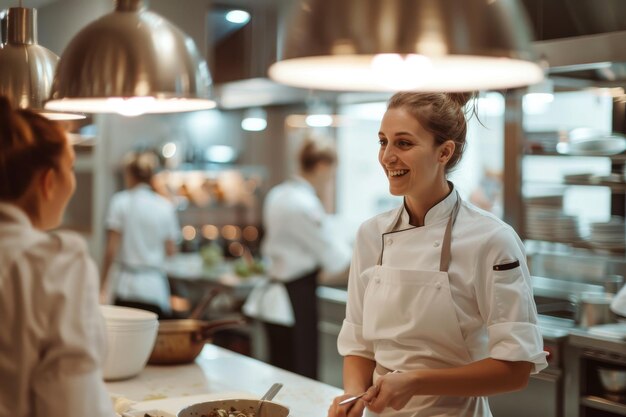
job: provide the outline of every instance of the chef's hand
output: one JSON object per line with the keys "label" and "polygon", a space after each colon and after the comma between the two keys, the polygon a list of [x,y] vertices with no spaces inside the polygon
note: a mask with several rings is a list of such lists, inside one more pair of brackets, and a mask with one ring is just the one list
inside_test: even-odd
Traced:
{"label": "chef's hand", "polygon": [[367,392],[362,398],[368,409],[376,413],[381,413],[385,408],[390,407],[396,410],[402,409],[414,395],[414,389],[415,379],[414,372],[398,373],[394,372],[385,375],[379,378],[375,385],[369,388]]}
{"label": "chef's hand", "polygon": [[363,413],[365,407],[365,403],[360,399],[344,405],[339,405],[339,402],[346,399],[358,394],[344,394],[335,398],[332,403],[328,410],[328,417],[361,417]]}

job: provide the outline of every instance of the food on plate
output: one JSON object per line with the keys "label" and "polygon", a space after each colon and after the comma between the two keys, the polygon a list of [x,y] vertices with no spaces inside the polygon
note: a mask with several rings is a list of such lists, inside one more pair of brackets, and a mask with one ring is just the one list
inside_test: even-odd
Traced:
{"label": "food on plate", "polygon": [[233,407],[231,407],[227,410],[222,408],[218,408],[211,411],[207,414],[202,414],[201,417],[255,417],[255,412],[245,412],[237,410]]}

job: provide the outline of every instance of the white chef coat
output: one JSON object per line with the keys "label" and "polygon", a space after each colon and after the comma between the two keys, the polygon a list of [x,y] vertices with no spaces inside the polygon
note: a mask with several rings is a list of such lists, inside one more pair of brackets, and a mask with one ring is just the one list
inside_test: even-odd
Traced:
{"label": "white chef coat", "polygon": [[98,307],[98,295],[99,281],[96,267],[88,255],[84,240],[70,232],[44,233],[33,228],[26,214],[14,205],[0,203],[0,316],[0,417],[86,417],[112,417],[114,412],[103,382],[101,369],[106,342],[103,320]]}
{"label": "white chef coat", "polygon": [[[269,260],[268,275],[275,280],[288,282],[308,274],[319,268],[331,275],[336,274],[346,269],[350,263],[351,249],[348,243],[338,238],[337,234],[333,232],[328,216],[314,189],[303,177],[296,176],[291,179],[271,189],[265,200],[263,210],[263,220],[265,233],[261,249],[264,256]],[[279,284],[260,283],[249,296],[244,309],[245,314],[279,324],[290,325],[294,323],[293,313],[286,289]]]}
{"label": "white chef coat", "polygon": [[[541,334],[537,325],[537,317],[523,245],[514,230],[496,217],[462,201],[457,220],[452,229],[451,260],[449,268],[449,289],[460,338],[466,345],[468,364],[488,357],[510,361],[527,361],[533,363],[533,373],[547,367]],[[458,194],[454,191],[427,212],[424,226],[415,228],[409,224],[409,216],[404,207],[381,214],[365,222],[359,230],[350,272],[346,316],[338,340],[339,354],[360,356],[373,360],[387,368],[405,371],[422,368],[441,368],[462,365],[457,357],[446,357],[449,340],[415,340],[407,330],[413,328],[411,321],[419,316],[423,320],[428,312],[411,313],[412,308],[420,308],[406,299],[406,305],[389,305],[388,309],[396,309],[398,318],[396,325],[390,325],[384,338],[374,338],[367,330],[373,328],[363,308],[366,291],[374,291],[376,284],[372,278],[384,242],[383,265],[400,270],[422,270],[439,271],[442,239],[451,211],[457,200]],[[382,235],[388,231],[401,209],[399,230],[409,229],[399,234]],[[503,271],[494,271],[493,266],[509,263],[516,260],[520,261],[521,267]],[[411,275],[404,273],[399,279],[410,283]],[[488,410],[482,409],[478,415],[489,415]],[[442,320],[442,315],[436,315],[431,320]],[[412,245],[402,245],[408,237]],[[433,399],[422,395],[425,403]],[[378,336],[384,333],[377,329]]]}
{"label": "white chef coat", "polygon": [[117,281],[115,294],[126,300],[142,301],[160,306],[163,311],[170,311],[169,300],[170,293],[166,275],[163,269],[166,255],[165,248],[165,240],[178,241],[180,230],[174,206],[166,199],[156,193],[146,184],[140,184],[130,189],[116,193],[111,201],[106,223],[108,229],[119,232],[122,236],[121,246],[118,255],[118,263],[119,277],[108,282]]}
{"label": "white chef coat", "polygon": [[263,219],[265,233],[261,251],[270,261],[268,272],[273,278],[285,281],[289,281],[307,274],[319,268],[331,274],[339,273],[348,267],[351,255],[351,250],[347,242],[337,238],[330,225],[327,214],[313,187],[304,179],[297,176],[273,188],[265,198]]}

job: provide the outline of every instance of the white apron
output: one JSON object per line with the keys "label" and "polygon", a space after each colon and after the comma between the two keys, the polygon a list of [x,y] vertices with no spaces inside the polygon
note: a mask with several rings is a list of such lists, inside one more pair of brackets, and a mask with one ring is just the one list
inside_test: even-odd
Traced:
{"label": "white apron", "polygon": [[[163,313],[169,314],[171,310],[170,303],[170,289],[167,275],[162,265],[135,265],[118,260],[116,266],[116,270],[118,274],[116,281],[116,287],[115,295],[121,299],[128,301],[136,301],[143,302],[159,306]],[[133,195],[130,201],[130,207],[126,217],[124,231],[131,228],[127,225],[137,221],[137,216],[141,216],[141,207],[136,202],[137,196]]]}
{"label": "white apron", "polygon": [[[374,342],[375,347],[384,349],[385,340],[393,340],[398,344],[406,346],[405,350],[391,349],[382,356],[373,376],[374,383],[385,373],[391,370],[406,371],[428,368],[445,368],[461,366],[473,362],[464,341],[454,307],[450,289],[448,270],[450,260],[451,232],[461,204],[459,195],[453,209],[444,234],[439,271],[399,269],[385,264],[383,254],[400,248],[409,255],[415,235],[412,229],[396,230],[403,212],[401,208],[388,233],[383,234],[383,247],[364,295],[363,319],[363,335]],[[486,397],[414,396],[400,412],[388,407],[380,416],[409,417],[491,417]],[[393,246],[384,249],[385,235],[393,234]],[[365,416],[377,416],[366,408]]]}

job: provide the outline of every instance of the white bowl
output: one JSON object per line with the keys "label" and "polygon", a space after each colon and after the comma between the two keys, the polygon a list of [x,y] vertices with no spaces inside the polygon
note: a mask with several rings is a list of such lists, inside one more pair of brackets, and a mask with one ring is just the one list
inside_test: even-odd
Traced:
{"label": "white bowl", "polygon": [[626,392],[626,370],[619,369],[605,368],[599,367],[598,372],[600,379],[602,385],[605,390],[612,393],[621,393]]}
{"label": "white bowl", "polygon": [[148,322],[156,321],[158,318],[157,314],[149,311],[133,308],[109,305],[100,305],[100,309],[103,316],[108,323]]}
{"label": "white bowl", "polygon": [[103,368],[103,375],[105,380],[117,380],[130,378],[140,373],[145,366],[152,350],[155,342],[158,330],[158,320],[154,321],[142,327],[118,327],[106,325],[107,341],[107,352]]}

